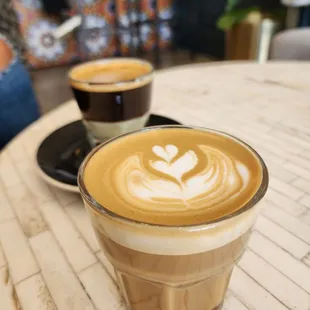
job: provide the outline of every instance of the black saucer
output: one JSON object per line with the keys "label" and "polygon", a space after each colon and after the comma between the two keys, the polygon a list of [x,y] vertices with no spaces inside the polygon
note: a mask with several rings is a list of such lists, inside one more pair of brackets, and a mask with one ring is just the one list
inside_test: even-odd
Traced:
{"label": "black saucer", "polygon": [[[58,129],[45,138],[39,147],[37,154],[37,161],[40,175],[49,183],[63,189],[76,192],[78,191],[77,182],[77,173],[80,165],[83,160],[90,151],[91,148],[86,138],[86,132],[81,120],[66,125]],[[171,125],[178,125],[180,123],[172,119],[162,116],[152,114],[146,126]]]}

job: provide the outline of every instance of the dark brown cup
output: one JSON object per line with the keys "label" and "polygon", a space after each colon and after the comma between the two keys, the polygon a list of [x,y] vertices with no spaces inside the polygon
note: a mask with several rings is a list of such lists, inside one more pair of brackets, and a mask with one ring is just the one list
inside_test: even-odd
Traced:
{"label": "dark brown cup", "polygon": [[153,77],[153,67],[149,62],[134,58],[110,58],[88,62],[75,66],[69,73],[69,81],[75,97],[83,117],[83,121],[88,133],[89,142],[94,146],[113,137],[144,127],[148,120],[150,112],[151,102],[151,92]]}

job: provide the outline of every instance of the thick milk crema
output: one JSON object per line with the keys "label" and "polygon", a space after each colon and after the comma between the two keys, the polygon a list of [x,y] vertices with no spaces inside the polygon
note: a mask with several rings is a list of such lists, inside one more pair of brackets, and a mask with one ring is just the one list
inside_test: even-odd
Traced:
{"label": "thick milk crema", "polygon": [[133,58],[111,58],[104,60],[97,60],[85,63],[74,67],[69,73],[70,83],[73,87],[84,91],[93,92],[114,92],[130,90],[141,87],[151,82],[153,78],[153,67],[147,62]]}
{"label": "thick milk crema", "polygon": [[[201,129],[166,127],[168,128],[146,130],[119,138],[107,144],[94,153],[86,164],[83,177],[86,189],[90,195],[102,206],[111,212],[131,221],[127,221],[120,218],[100,215],[100,211],[91,208],[92,219],[97,229],[119,244],[144,252],[160,254],[174,255],[198,253],[220,247],[237,238],[250,229],[256,218],[258,208],[252,208],[236,216],[235,213],[239,211],[253,199],[260,200],[267,188],[262,188],[263,179],[268,178],[263,163],[252,149],[236,139],[223,134]],[[260,197],[254,197],[261,190]]]}

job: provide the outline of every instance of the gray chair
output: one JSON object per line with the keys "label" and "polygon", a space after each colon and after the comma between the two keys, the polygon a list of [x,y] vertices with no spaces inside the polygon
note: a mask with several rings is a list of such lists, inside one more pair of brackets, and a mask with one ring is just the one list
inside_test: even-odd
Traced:
{"label": "gray chair", "polygon": [[305,61],[310,60],[310,28],[297,28],[299,29],[294,29],[283,31],[275,35],[272,40],[270,54],[270,60],[296,60]]}
{"label": "gray chair", "polygon": [[280,32],[274,36],[271,43],[270,54],[270,59],[275,60],[294,60],[305,61],[310,60],[310,28],[294,28],[296,27],[300,12],[300,7],[310,5],[310,0],[281,0],[283,5],[287,6],[287,13],[286,28],[287,30]]}

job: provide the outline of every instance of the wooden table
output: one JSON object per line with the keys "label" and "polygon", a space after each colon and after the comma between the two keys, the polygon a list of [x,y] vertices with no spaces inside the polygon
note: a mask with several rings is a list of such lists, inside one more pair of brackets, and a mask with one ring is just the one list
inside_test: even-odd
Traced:
{"label": "wooden table", "polygon": [[[253,145],[267,162],[270,172],[270,189],[262,205],[262,211],[248,249],[234,272],[225,304],[225,310],[237,310],[254,309],[261,310],[310,310],[310,63],[276,63],[264,65],[241,63],[216,63],[212,64],[186,66],[159,72],[155,81],[153,112],[171,116],[184,123],[220,129],[236,135]],[[48,185],[38,177],[35,170],[34,159],[38,145],[45,136],[60,126],[79,118],[79,112],[74,102],[69,102],[45,116],[19,135],[1,154],[0,163],[0,310],[16,309],[31,310],[43,309],[76,310],[119,310],[123,308],[111,266],[100,249],[92,230],[79,195],[62,191]]]}

